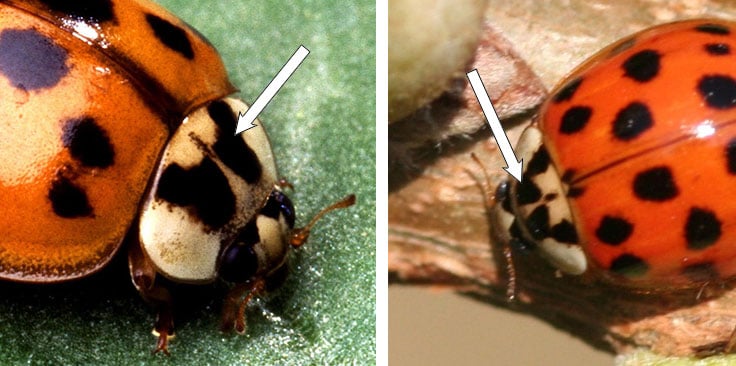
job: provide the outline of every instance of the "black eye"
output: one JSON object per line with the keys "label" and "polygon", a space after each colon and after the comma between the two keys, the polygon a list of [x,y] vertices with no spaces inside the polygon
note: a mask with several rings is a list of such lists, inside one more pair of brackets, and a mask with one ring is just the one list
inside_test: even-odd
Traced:
{"label": "black eye", "polygon": [[222,279],[230,282],[241,283],[250,280],[255,274],[258,268],[258,257],[252,245],[245,245],[235,242],[226,249],[223,254],[220,265],[219,274]]}
{"label": "black eye", "polygon": [[254,247],[260,240],[255,219],[244,226],[236,238],[223,252],[220,262],[219,275],[223,280],[231,282],[244,282],[249,280],[257,273],[259,265],[259,259]]}
{"label": "black eye", "polygon": [[279,220],[279,214],[283,214],[289,228],[293,228],[295,223],[295,212],[292,201],[282,192],[275,189],[270,195],[266,204],[261,211],[261,214],[274,219]]}

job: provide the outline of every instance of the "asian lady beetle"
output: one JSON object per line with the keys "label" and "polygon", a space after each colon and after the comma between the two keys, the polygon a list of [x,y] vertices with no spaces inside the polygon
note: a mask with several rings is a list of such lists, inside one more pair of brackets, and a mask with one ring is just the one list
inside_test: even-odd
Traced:
{"label": "asian lady beetle", "polygon": [[[0,278],[19,282],[46,283],[66,281],[90,275],[106,265],[122,245],[128,246],[131,277],[142,297],[157,307],[158,315],[154,332],[159,336],[156,351],[167,351],[167,340],[173,335],[172,300],[161,276],[175,282],[199,284],[222,280],[233,284],[223,312],[224,327],[244,331],[243,309],[248,300],[259,292],[270,275],[283,268],[289,246],[299,246],[308,237],[308,230],[294,229],[294,206],[281,189],[268,137],[261,126],[234,137],[238,114],[248,108],[243,102],[227,96],[235,92],[217,52],[200,34],[159,6],[147,1],[127,0],[66,1],[46,0],[7,0],[0,5],[0,130],[7,140],[0,149],[5,161],[0,168]],[[353,195],[327,209],[350,206],[354,201]]]}
{"label": "asian lady beetle", "polygon": [[676,22],[648,29],[609,46],[581,65],[562,82],[543,106],[536,124],[523,132],[517,150],[525,162],[522,183],[511,181],[500,186],[492,215],[496,231],[503,241],[515,241],[535,246],[561,271],[570,274],[596,273],[607,279],[639,288],[672,288],[697,286],[709,281],[733,278],[736,274],[736,205],[730,202],[736,191],[736,36],[736,23],[709,19]]}

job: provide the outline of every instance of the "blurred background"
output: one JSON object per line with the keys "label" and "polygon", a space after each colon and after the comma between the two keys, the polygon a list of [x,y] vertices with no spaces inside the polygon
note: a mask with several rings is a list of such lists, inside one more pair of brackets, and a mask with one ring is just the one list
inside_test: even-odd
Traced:
{"label": "blurred background", "polygon": [[396,285],[389,288],[389,364],[406,366],[423,365],[562,365],[571,366],[612,365],[614,355],[597,350],[568,334],[553,328],[548,324],[532,317],[489,306],[469,298],[445,291],[434,291],[427,288]]}

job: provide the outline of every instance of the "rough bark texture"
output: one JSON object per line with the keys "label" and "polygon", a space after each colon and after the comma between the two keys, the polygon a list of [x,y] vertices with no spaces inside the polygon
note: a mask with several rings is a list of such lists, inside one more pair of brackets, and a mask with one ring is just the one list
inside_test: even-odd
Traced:
{"label": "rough bark texture", "polygon": [[[680,290],[635,291],[589,276],[561,276],[539,256],[519,248],[511,248],[511,259],[515,268],[516,300],[508,301],[509,278],[503,244],[495,241],[488,223],[484,192],[490,190],[479,165],[471,159],[471,152],[477,155],[490,173],[491,187],[507,178],[501,168],[504,164],[485,124],[474,97],[468,95],[463,82],[459,82],[456,89],[407,120],[395,123],[389,127],[389,269],[392,281],[448,287],[494,305],[511,308],[546,320],[597,347],[624,354],[633,347],[645,347],[664,355],[705,355],[720,348],[736,328],[736,294],[727,284],[711,283],[695,288]],[[532,66],[528,68],[507,41],[494,32],[487,33],[485,48],[494,51],[478,55],[474,65],[496,65],[496,70],[479,70],[512,142],[528,123],[544,89],[535,75],[541,75],[547,86],[551,85],[587,55],[617,38],[649,25],[688,16],[722,16],[735,13],[719,2],[699,1],[672,2],[666,6],[647,1],[625,1],[567,2],[554,12],[542,5],[514,2],[515,8],[491,1],[490,16],[519,51]],[[594,12],[606,8],[606,19],[575,20],[579,12]],[[558,53],[571,52],[553,70],[547,57],[556,48]],[[525,32],[534,40],[518,41]],[[629,10],[622,10],[622,6],[635,6]]]}

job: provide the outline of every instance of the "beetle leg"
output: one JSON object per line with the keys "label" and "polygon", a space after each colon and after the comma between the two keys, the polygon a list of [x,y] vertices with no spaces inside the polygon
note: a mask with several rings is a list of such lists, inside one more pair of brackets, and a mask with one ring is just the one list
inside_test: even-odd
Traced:
{"label": "beetle leg", "polygon": [[142,298],[147,302],[153,305],[157,312],[157,316],[153,330],[153,334],[158,337],[157,345],[153,352],[154,354],[160,351],[169,356],[167,347],[169,339],[174,338],[174,330],[172,304],[172,299],[168,290],[155,282],[157,272],[154,266],[143,253],[139,243],[136,241],[129,246],[128,256],[130,273],[132,281]]}
{"label": "beetle leg", "polygon": [[278,186],[283,189],[288,188],[293,191],[294,189],[293,185],[285,178],[280,178],[277,183]]}
{"label": "beetle leg", "polygon": [[261,293],[265,287],[265,282],[262,278],[258,278],[251,281],[237,284],[232,287],[226,296],[223,305],[221,330],[225,332],[233,330],[240,334],[244,334],[246,330],[245,313],[246,306],[253,298]]}

